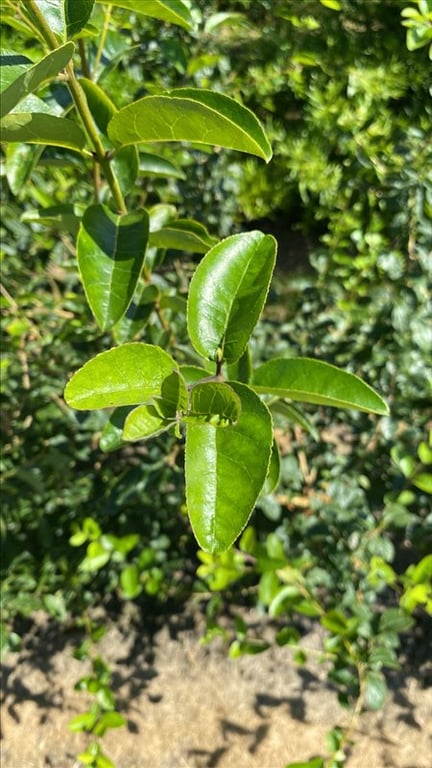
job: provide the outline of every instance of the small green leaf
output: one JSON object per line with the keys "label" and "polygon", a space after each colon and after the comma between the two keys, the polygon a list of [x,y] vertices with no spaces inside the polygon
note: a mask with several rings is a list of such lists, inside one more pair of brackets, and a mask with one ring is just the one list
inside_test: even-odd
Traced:
{"label": "small green leaf", "polygon": [[188,395],[186,383],[182,375],[177,371],[173,371],[163,382],[161,388],[161,396],[154,399],[158,411],[166,418],[175,418],[180,414],[186,411],[188,406]]}
{"label": "small green leaf", "polygon": [[153,285],[148,285],[140,278],[138,282],[131,302],[126,312],[123,316],[113,328],[112,331],[115,341],[119,344],[131,341],[137,333],[143,329],[155,308],[159,293],[157,287]]}
{"label": "small green leaf", "polygon": [[66,65],[70,60],[74,51],[74,44],[70,42],[50,53],[34,65],[28,68],[11,83],[6,89],[2,91],[0,103],[0,117],[2,118],[10,112],[16,105],[30,94],[35,92],[45,81],[53,79]]}
{"label": "small green leaf", "polygon": [[[187,5],[181,0],[143,0],[114,0],[109,4],[122,8],[149,16],[166,22],[175,24],[188,30],[193,29],[194,24],[192,15]],[[97,2],[105,2],[105,0],[97,0]]]}
{"label": "small green leaf", "polygon": [[136,342],[123,345],[103,352],[89,361],[74,374],[66,386],[64,395],[67,403],[78,410],[87,410],[129,405],[149,402],[153,396],[160,394],[162,382],[177,366],[172,357],[158,346]]}
{"label": "small green leaf", "polygon": [[133,406],[123,406],[115,409],[111,415],[102,432],[99,442],[100,449],[105,453],[109,453],[117,449],[122,446],[124,442],[122,436],[124,425],[126,418],[133,408]]}
{"label": "small green leaf", "polygon": [[139,158],[139,167],[140,173],[144,176],[153,176],[166,178],[170,177],[184,180],[186,177],[185,173],[170,161],[160,156],[148,153],[140,153]]}
{"label": "small green leaf", "polygon": [[373,671],[369,671],[366,676],[365,697],[365,702],[369,709],[374,710],[380,709],[383,705],[387,697],[388,691],[384,677],[381,672]]}
{"label": "small green leaf", "polygon": [[324,768],[325,764],[325,759],[319,757],[310,760],[306,762],[296,762],[287,764],[284,768]]}
{"label": "small green leaf", "polygon": [[0,130],[0,141],[5,142],[15,142],[35,144],[44,144],[68,148],[73,150],[80,151],[85,147],[86,141],[85,135],[79,126],[71,120],[39,112],[31,113],[12,113],[8,115],[1,121]]}
{"label": "small green leaf", "polygon": [[196,221],[177,219],[161,229],[151,232],[149,240],[149,245],[153,247],[186,251],[197,253],[206,253],[217,242],[216,238],[211,236],[203,225]]}
{"label": "small green leaf", "polygon": [[78,34],[87,23],[91,16],[94,5],[94,0],[64,0],[64,9],[66,24],[66,33],[68,38],[72,37]]}
{"label": "small green leaf", "polygon": [[86,712],[76,716],[68,723],[68,727],[71,731],[76,732],[87,731],[91,731],[97,719],[97,715],[91,712]]}
{"label": "small green leaf", "polygon": [[148,216],[144,208],[131,214],[121,215],[115,214],[103,205],[89,206],[84,215],[77,241],[77,256],[80,273],[89,304],[101,329],[106,330],[116,324],[125,313],[130,303],[143,266],[148,235]]}
{"label": "small green leaf", "polygon": [[415,487],[424,492],[432,495],[432,473],[419,472],[412,478],[412,482]]}
{"label": "small green leaf", "polygon": [[388,407],[382,398],[368,385],[356,376],[327,363],[307,358],[299,358],[293,359],[277,358],[263,364],[255,370],[252,380],[252,386],[258,393],[275,395],[281,397],[299,401],[343,408],[352,408],[357,410],[385,415],[389,412]]}
{"label": "small green leaf", "polygon": [[120,572],[120,584],[124,597],[128,599],[133,599],[139,595],[141,591],[141,587],[139,579],[139,572],[136,564],[129,564]]}
{"label": "small green leaf", "polygon": [[188,331],[193,345],[199,354],[211,360],[221,359],[231,364],[241,357],[264,306],[276,258],[276,242],[274,238],[257,231],[253,231],[226,238],[211,249],[197,267],[190,284],[187,315]]}
{"label": "small green leaf", "polygon": [[147,96],[119,110],[109,123],[108,134],[112,141],[120,145],[126,145],[147,142],[185,141],[237,150],[259,156],[268,162],[272,155],[271,147],[260,123],[251,111],[234,100],[222,94],[203,89],[182,88],[169,91],[159,95]]}
{"label": "small green leaf", "polygon": [[205,551],[214,553],[227,550],[239,535],[247,523],[267,475],[272,443],[272,424],[270,415],[264,404],[246,385],[231,382],[231,387],[241,400],[241,413],[237,424],[223,429],[216,429],[208,425],[187,425],[185,462],[187,506],[192,526],[200,547]]}
{"label": "small green leaf", "polygon": [[174,420],[168,420],[159,413],[154,404],[150,403],[139,406],[132,411],[126,419],[122,435],[123,440],[128,441],[134,441],[152,438],[164,432],[172,426]]}
{"label": "small green leaf", "polygon": [[202,382],[193,386],[190,393],[190,401],[187,415],[183,417],[183,421],[191,423],[208,423],[215,427],[224,427],[238,423],[241,411],[241,402],[239,397],[229,384],[222,382]]}

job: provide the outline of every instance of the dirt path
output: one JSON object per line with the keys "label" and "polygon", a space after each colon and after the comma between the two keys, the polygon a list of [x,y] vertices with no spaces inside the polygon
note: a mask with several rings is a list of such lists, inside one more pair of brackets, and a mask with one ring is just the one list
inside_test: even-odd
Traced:
{"label": "dirt path", "polygon": [[[325,672],[318,664],[301,668],[294,666],[288,649],[276,648],[258,656],[229,660],[220,647],[199,645],[197,630],[176,628],[172,623],[156,633],[151,642],[144,634],[130,628],[112,627],[101,643],[101,652],[113,667],[116,692],[122,710],[128,719],[128,727],[109,732],[104,739],[104,748],[118,768],[282,768],[287,762],[305,760],[324,751],[324,734],[337,723],[343,725],[347,716],[337,702],[335,694],[326,686]],[[20,655],[8,655],[3,666],[2,768],[79,768],[75,756],[87,743],[87,737],[67,731],[67,721],[86,708],[86,694],[73,691],[74,682],[85,673],[85,664],[71,657],[74,638],[42,626],[29,640]],[[364,714],[354,735],[355,747],[346,768],[432,768],[432,688],[423,688],[421,679],[394,675],[392,693],[384,711]],[[317,637],[305,637],[305,646],[316,645]]]}

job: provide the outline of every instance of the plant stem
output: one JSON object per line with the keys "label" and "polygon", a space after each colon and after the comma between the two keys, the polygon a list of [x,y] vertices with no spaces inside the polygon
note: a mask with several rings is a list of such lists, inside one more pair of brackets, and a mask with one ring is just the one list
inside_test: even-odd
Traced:
{"label": "plant stem", "polygon": [[[84,92],[74,72],[73,63],[69,62],[65,68],[68,79],[68,86],[78,113],[83,123],[94,150],[94,160],[101,166],[120,214],[127,214],[127,209],[117,178],[112,169],[109,158],[101,140]],[[37,20],[41,34],[51,50],[56,50],[59,46],[56,36],[52,32],[35,0],[27,0],[28,8]]]}

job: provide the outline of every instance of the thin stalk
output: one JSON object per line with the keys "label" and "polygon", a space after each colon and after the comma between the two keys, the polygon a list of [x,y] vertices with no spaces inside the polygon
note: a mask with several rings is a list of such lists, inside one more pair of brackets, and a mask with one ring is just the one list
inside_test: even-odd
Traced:
{"label": "thin stalk", "polygon": [[99,44],[94,63],[93,68],[93,79],[96,79],[97,71],[102,57],[103,51],[111,17],[112,7],[111,5],[108,5],[105,14],[104,24],[102,30]]}

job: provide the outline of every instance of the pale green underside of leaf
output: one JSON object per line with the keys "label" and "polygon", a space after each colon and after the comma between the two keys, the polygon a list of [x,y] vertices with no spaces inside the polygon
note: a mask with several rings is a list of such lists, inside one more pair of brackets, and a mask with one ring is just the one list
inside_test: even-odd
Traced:
{"label": "pale green underside of leaf", "polygon": [[220,552],[228,549],[239,535],[247,523],[266,478],[270,460],[272,441],[272,422],[268,410],[255,393],[243,384],[231,383],[232,388],[241,399],[241,413],[237,424],[219,430],[209,425],[187,425],[185,464],[187,507],[194,533],[201,548],[208,552]]}
{"label": "pale green underside of leaf", "polygon": [[0,117],[2,118],[10,112],[16,105],[30,94],[35,92],[45,81],[54,78],[66,65],[70,60],[74,51],[74,44],[70,42],[50,53],[36,64],[30,67],[9,85],[2,93],[0,101]]}
{"label": "pale green underside of leaf", "polygon": [[156,436],[167,430],[173,424],[168,422],[158,414],[152,405],[141,405],[134,409],[128,416],[125,422],[122,436],[125,441],[134,441],[151,438]]}
{"label": "pale green underside of leaf", "polygon": [[258,120],[252,112],[231,98],[222,94],[203,89],[182,88],[173,90],[154,96],[147,96],[121,109],[112,119],[109,125],[108,134],[113,142],[122,145],[149,142],[185,141],[237,150],[259,156],[268,162],[271,158],[272,152],[267,138]]}
{"label": "pale green underside of leaf", "polygon": [[89,206],[83,217],[77,242],[77,256],[80,273],[89,304],[101,329],[106,330],[114,326],[125,313],[131,301],[143,266],[148,235],[148,215],[144,209],[122,216],[112,213],[105,205]]}
{"label": "pale green underside of leaf", "polygon": [[70,120],[42,113],[11,113],[2,120],[0,128],[0,137],[2,142],[18,142],[49,145],[63,147],[78,151],[82,150],[86,143],[86,138],[80,127]]}
{"label": "pale green underside of leaf", "polygon": [[135,342],[116,347],[100,354],[88,362],[74,374],[65,389],[65,400],[70,406],[80,410],[88,410],[145,403],[160,393],[162,382],[172,371],[179,368],[171,356],[159,347],[139,342]]}
{"label": "pale green underside of leaf", "polygon": [[183,220],[179,219],[171,222],[159,230],[152,232],[149,239],[149,245],[157,248],[181,250],[196,253],[206,253],[217,241],[208,232],[204,226],[192,220]]}
{"label": "pale green underside of leaf", "polygon": [[[112,0],[111,4],[115,6],[158,19],[162,21],[175,24],[189,30],[194,27],[193,18],[186,4],[181,0]],[[96,1],[105,3],[105,0],[98,0]]]}
{"label": "pale green underside of leaf", "polygon": [[344,371],[334,366],[324,362],[307,358],[286,359],[280,358],[269,361],[258,368],[254,372],[251,384],[256,392],[264,394],[270,394],[297,401],[349,409],[354,409],[366,412],[385,415],[389,412],[387,404],[371,387],[355,375]]}
{"label": "pale green underside of leaf", "polygon": [[230,236],[219,243],[210,250],[198,266],[191,281],[189,293],[187,314],[188,330],[191,341],[197,352],[207,359],[214,360],[220,351],[225,362],[232,363],[239,359],[243,353],[264,306],[276,258],[276,242],[272,236],[256,231]]}

